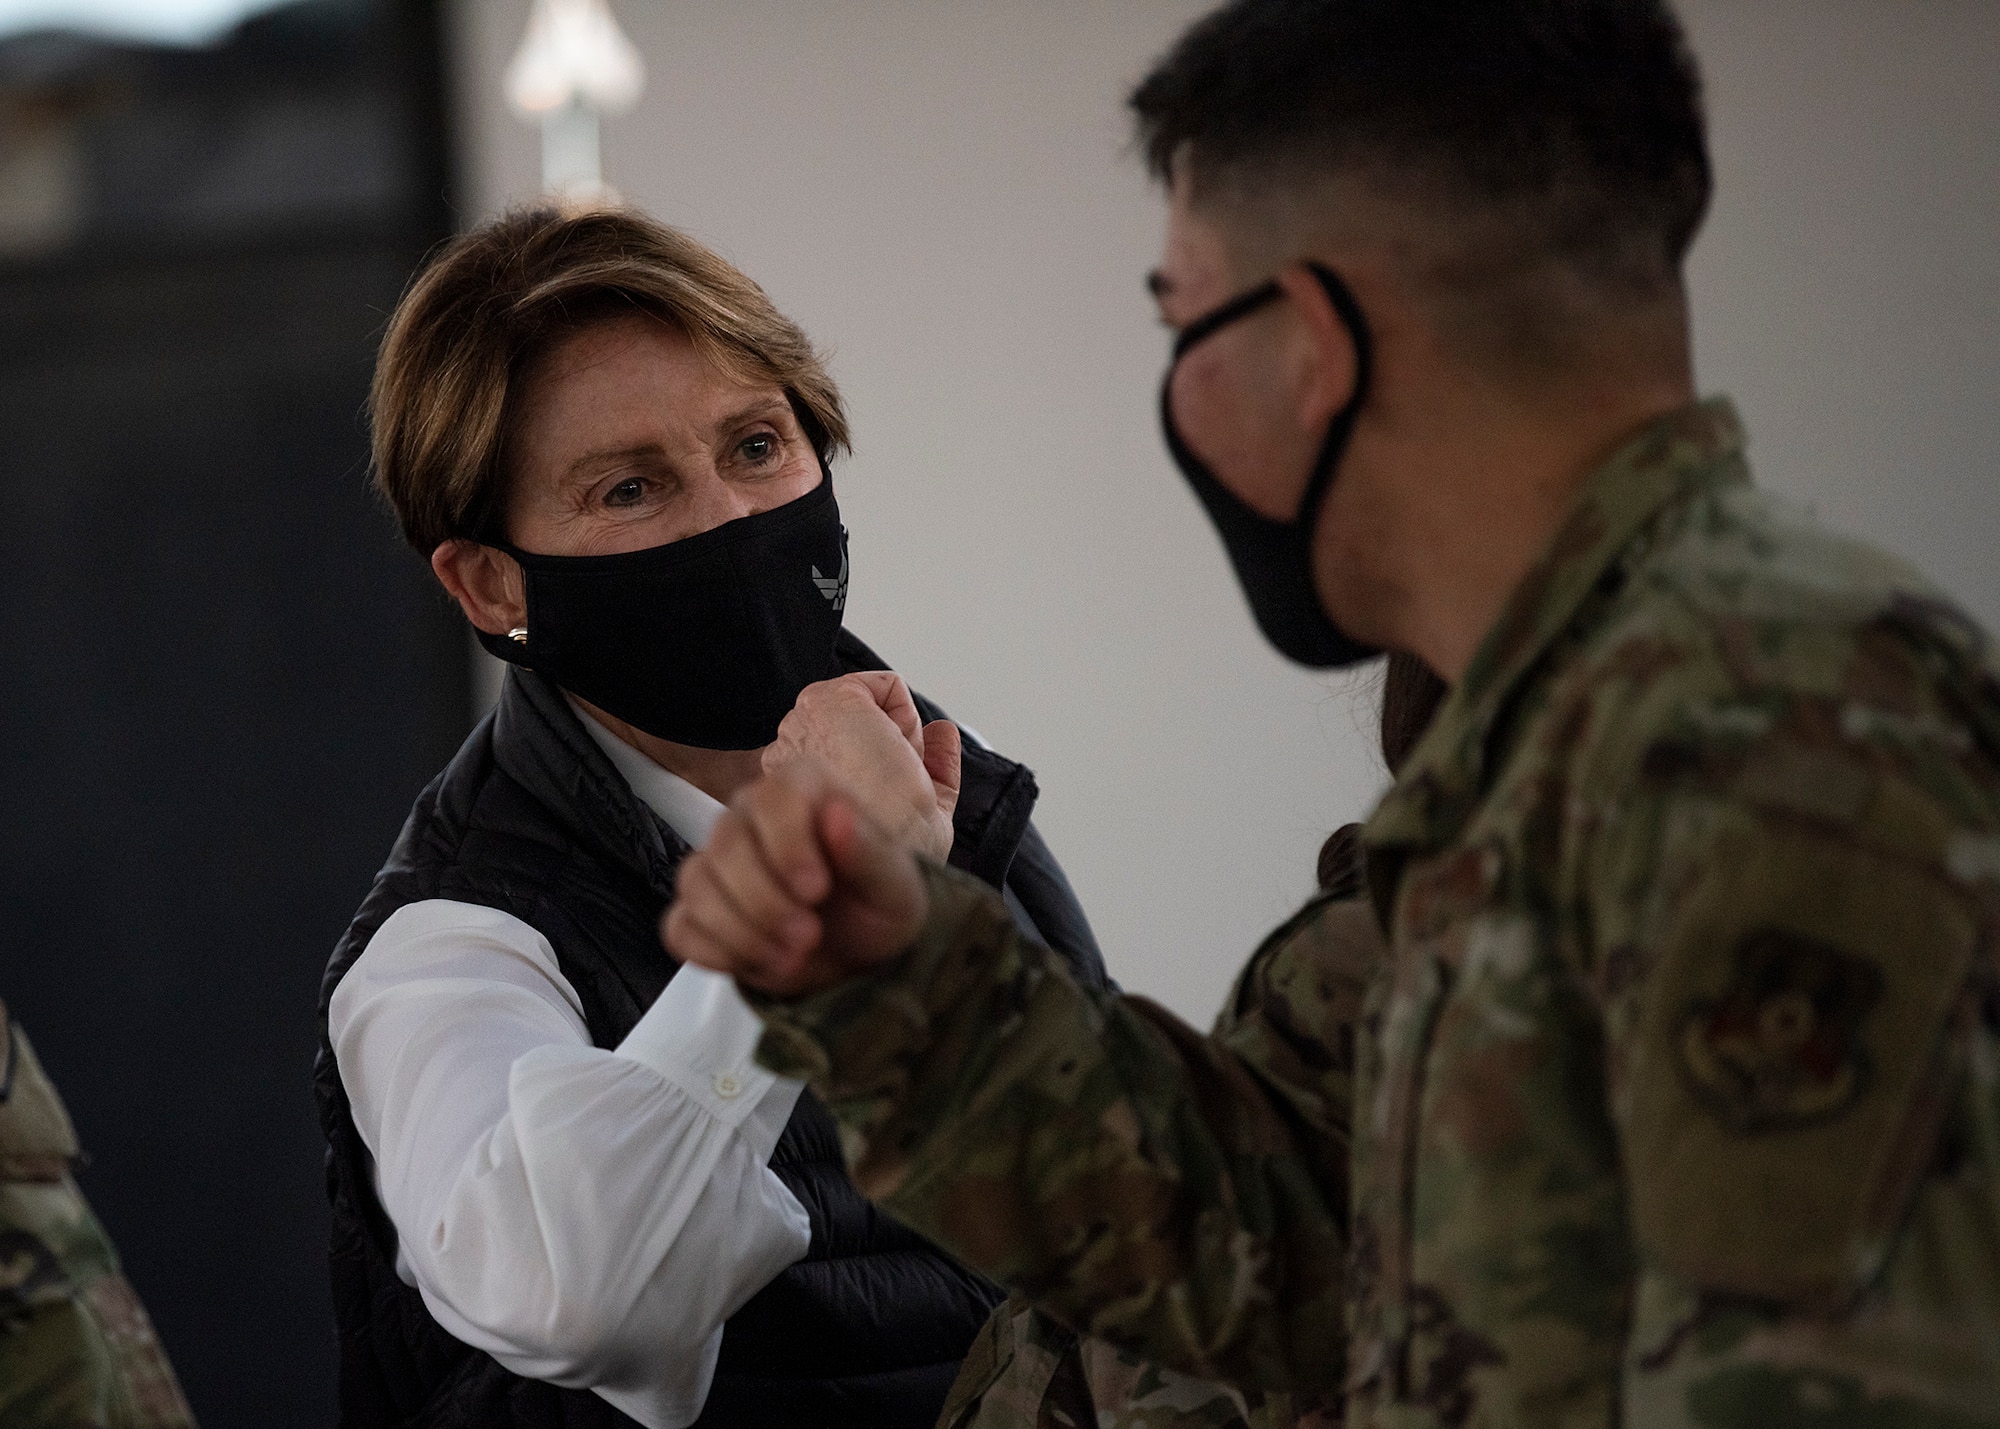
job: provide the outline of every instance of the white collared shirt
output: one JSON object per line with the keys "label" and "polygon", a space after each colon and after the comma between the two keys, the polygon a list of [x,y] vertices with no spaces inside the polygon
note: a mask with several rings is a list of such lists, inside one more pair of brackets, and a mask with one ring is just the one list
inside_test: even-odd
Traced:
{"label": "white collared shirt", "polygon": [[[806,1211],[767,1166],[802,1084],[767,1073],[752,1058],[762,1027],[727,978],[684,967],[614,1051],[593,1048],[578,1000],[544,935],[505,912],[449,899],[407,904],[384,923],[337,988],[328,1010],[332,1045],[360,1136],[374,1158],[377,1193],[398,1233],[397,1270],[447,1331],[523,1376],[590,1390],[650,1429],[681,1429],[699,1416],[713,1376],[724,1320],[808,1248]],[[583,724],[640,798],[693,847],[704,843],[722,806],[578,712]]]}

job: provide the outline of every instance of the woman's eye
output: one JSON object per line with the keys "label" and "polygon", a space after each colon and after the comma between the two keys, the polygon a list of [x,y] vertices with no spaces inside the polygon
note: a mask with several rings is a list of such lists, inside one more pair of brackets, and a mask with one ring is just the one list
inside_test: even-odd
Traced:
{"label": "woman's eye", "polygon": [[739,452],[749,461],[760,464],[769,461],[777,454],[778,442],[774,435],[767,433],[753,436],[745,440],[739,447]]}
{"label": "woman's eye", "polygon": [[619,481],[606,493],[605,502],[608,506],[620,507],[636,505],[645,497],[645,482],[639,478],[634,477]]}

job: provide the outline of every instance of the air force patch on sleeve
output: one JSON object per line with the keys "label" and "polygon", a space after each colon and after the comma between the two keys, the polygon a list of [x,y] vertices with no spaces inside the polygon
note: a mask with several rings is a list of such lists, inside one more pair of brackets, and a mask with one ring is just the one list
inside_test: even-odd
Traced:
{"label": "air force patch on sleeve", "polygon": [[1865,846],[1842,832],[1732,807],[1695,809],[1672,897],[1646,930],[1647,966],[1636,1021],[1616,1052],[1623,1069],[1619,1113],[1633,1224],[1643,1259],[1692,1286],[1829,1310],[1848,1303],[1876,1273],[1930,1156],[1956,1074],[1948,1031],[1963,1007],[1983,913],[1929,866]]}
{"label": "air force patch on sleeve", "polygon": [[1735,950],[1733,978],[1719,998],[1695,998],[1682,1018],[1675,1043],[1680,1069],[1693,1096],[1736,1132],[1753,1134],[1807,1126],[1842,1113],[1857,1102],[1868,1084],[1872,1066],[1859,1034],[1865,1020],[1882,996],[1882,974],[1873,964],[1846,954],[1827,942],[1769,927],[1749,934]]}

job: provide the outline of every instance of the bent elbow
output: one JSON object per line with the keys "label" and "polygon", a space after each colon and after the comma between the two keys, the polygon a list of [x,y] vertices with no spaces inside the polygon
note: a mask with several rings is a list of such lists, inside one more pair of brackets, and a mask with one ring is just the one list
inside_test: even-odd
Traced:
{"label": "bent elbow", "polygon": [[597,1287],[566,1284],[545,1257],[496,1253],[483,1237],[452,1234],[467,1227],[441,1221],[432,1226],[426,1255],[410,1257],[418,1286],[434,1317],[453,1335],[490,1354],[511,1372],[572,1387],[586,1387],[599,1381],[608,1366],[623,1360],[629,1331],[624,1307],[608,1304]]}
{"label": "bent elbow", "polygon": [[508,1342],[517,1347],[516,1356],[537,1366],[535,1377],[576,1387],[599,1383],[621,1358],[619,1337],[623,1325],[600,1305],[569,1297],[557,1297],[540,1312],[521,1315],[504,1327],[495,1327]]}
{"label": "bent elbow", "polygon": [[569,1387],[589,1387],[600,1382],[626,1358],[622,1321],[601,1304],[583,1297],[555,1293],[502,1299],[440,1294],[426,1286],[425,1296],[448,1329],[488,1353],[512,1373]]}

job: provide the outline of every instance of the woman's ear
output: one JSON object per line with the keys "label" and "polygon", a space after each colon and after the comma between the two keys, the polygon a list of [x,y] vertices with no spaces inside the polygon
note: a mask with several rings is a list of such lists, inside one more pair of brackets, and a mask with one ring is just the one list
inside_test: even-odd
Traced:
{"label": "woman's ear", "polygon": [[430,557],[434,574],[476,628],[491,634],[504,635],[526,623],[524,585],[519,565],[503,551],[466,539],[450,539],[437,546]]}
{"label": "woman's ear", "polygon": [[1304,263],[1294,263],[1281,270],[1275,279],[1299,318],[1290,384],[1301,426],[1308,431],[1321,431],[1352,397],[1359,374],[1359,359],[1352,337],[1317,277]]}

